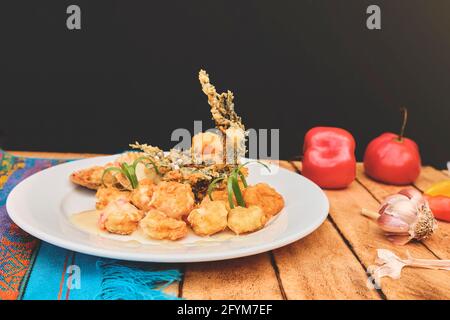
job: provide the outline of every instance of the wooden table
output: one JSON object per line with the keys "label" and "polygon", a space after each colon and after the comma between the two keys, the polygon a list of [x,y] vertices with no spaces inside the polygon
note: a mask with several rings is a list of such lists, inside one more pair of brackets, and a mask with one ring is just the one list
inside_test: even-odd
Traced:
{"label": "wooden table", "polygon": [[[276,250],[249,257],[224,261],[186,264],[179,265],[183,272],[184,276],[182,281],[169,287],[167,291],[188,299],[450,299],[450,272],[446,271],[410,268],[405,268],[399,280],[383,278],[381,290],[368,290],[366,268],[373,264],[376,256],[376,248],[386,248],[404,258],[408,250],[415,258],[450,259],[450,223],[439,222],[439,229],[430,239],[423,242],[410,243],[405,246],[395,246],[385,239],[375,222],[361,215],[361,207],[376,210],[385,196],[397,192],[401,187],[385,185],[370,180],[363,172],[362,164],[357,165],[357,179],[349,188],[339,191],[325,191],[330,203],[330,213],[323,225],[310,235],[292,244]],[[448,172],[437,170],[431,167],[424,167],[414,187],[423,191],[434,183],[449,178]],[[90,157],[94,154],[66,154],[35,152],[11,152],[17,155],[60,158]],[[301,173],[301,162],[279,161],[280,166],[294,172]]]}

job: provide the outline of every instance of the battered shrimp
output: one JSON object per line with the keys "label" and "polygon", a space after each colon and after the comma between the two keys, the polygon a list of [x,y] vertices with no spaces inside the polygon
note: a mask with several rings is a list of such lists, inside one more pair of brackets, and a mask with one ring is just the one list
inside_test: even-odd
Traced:
{"label": "battered shrimp", "polygon": [[96,208],[100,210],[101,209],[105,208],[109,203],[120,199],[128,202],[130,199],[131,195],[129,191],[122,191],[112,187],[102,187],[97,190],[96,196],[97,200],[96,204]]}
{"label": "battered shrimp", "polygon": [[245,202],[247,206],[252,206],[252,205],[260,207],[266,215],[268,219],[280,212],[284,206],[284,199],[276,190],[265,183],[259,183],[255,185],[247,187],[243,193],[243,197]]}
{"label": "battered shrimp", "polygon": [[[213,191],[212,190],[211,196],[213,200],[214,201],[221,200],[219,201],[224,201],[227,209],[230,212],[231,208],[229,204],[228,193],[226,189],[217,189]],[[210,197],[208,195],[203,198],[201,205],[205,204],[211,201]],[[239,184],[241,192],[242,194],[244,191],[244,187],[240,180]],[[233,194],[233,202],[236,207],[237,204],[236,200]]]}
{"label": "battered shrimp", "polygon": [[211,235],[224,230],[227,226],[227,221],[228,211],[224,201],[211,201],[203,204],[198,208],[191,211],[187,219],[195,233],[201,236],[206,236]]}
{"label": "battered shrimp", "polygon": [[176,240],[182,238],[187,235],[188,229],[186,224],[184,221],[171,218],[162,212],[157,210],[151,209],[147,214],[140,222],[139,225],[142,229],[145,234],[151,238],[156,239],[161,239]]}
{"label": "battered shrimp", "polygon": [[167,182],[163,181],[157,185],[154,191],[150,205],[156,209],[163,212],[168,216],[175,219],[180,219],[184,216],[188,215],[194,206],[194,195],[191,189],[190,185],[177,182]]}
{"label": "battered shrimp", "polygon": [[98,224],[99,224],[100,229],[109,231],[109,232],[117,234],[126,235],[133,233],[137,229],[139,221],[143,218],[144,214],[134,206],[128,202],[120,199],[110,203],[102,210]]}
{"label": "battered shrimp", "polygon": [[200,161],[205,162],[222,163],[222,155],[223,143],[221,138],[218,134],[211,132],[202,132],[195,135],[192,139],[192,155],[194,159]]}
{"label": "battered shrimp", "polygon": [[[159,177],[158,176],[154,169],[146,167],[143,163],[138,163],[136,166],[135,171],[137,179],[139,182],[142,180],[150,179],[154,181],[157,181]],[[147,155],[143,152],[126,152],[119,156],[115,161],[112,166],[120,167],[121,163],[126,163],[131,166],[138,158],[144,157]],[[125,189],[132,190],[131,184],[126,176],[120,173],[113,173],[112,175],[118,183],[120,185]]]}
{"label": "battered shrimp", "polygon": [[[127,190],[132,191],[133,187],[128,177],[122,172],[118,172],[118,170],[124,170],[121,167],[121,163],[131,162],[131,163],[139,157],[136,156],[142,153],[131,152],[125,154],[118,159],[123,162],[119,163],[117,159],[116,162],[109,164],[104,167],[106,174],[102,175],[104,185],[110,187],[115,187],[119,189]],[[159,176],[155,169],[147,167],[144,163],[137,163],[134,167],[135,171],[134,172],[138,182],[140,183],[145,180],[149,180],[155,182],[159,181]],[[114,169],[115,168],[117,170],[109,171]]]}
{"label": "battered shrimp", "polygon": [[[228,194],[226,190],[217,189],[219,190],[214,190],[211,194],[211,196],[213,200],[212,201],[208,195],[206,195],[202,200],[200,205],[203,207],[209,203],[212,202],[220,201],[224,202],[227,211],[231,210],[229,203],[228,196]],[[233,198],[235,206],[237,204],[235,199]]]}
{"label": "battered shrimp", "polygon": [[141,152],[126,152],[122,154],[113,162],[116,164],[126,163],[130,165],[137,159],[140,157],[145,156],[145,153]]}
{"label": "battered shrimp", "polygon": [[159,182],[160,178],[160,177],[154,168],[147,167],[147,166],[142,163],[138,163],[136,167],[136,176],[140,184],[142,180],[150,180],[154,182],[155,183]]}
{"label": "battered shrimp", "polygon": [[264,227],[265,223],[267,222],[267,218],[265,214],[260,207],[256,206],[251,206],[247,208],[243,207],[236,207],[229,212],[228,217],[228,227],[234,232],[239,235],[239,234],[253,232],[260,229]]}
{"label": "battered shrimp", "polygon": [[70,176],[70,180],[74,183],[87,188],[95,190],[99,188],[102,184],[102,178],[104,167],[100,166],[94,166],[89,168],[80,170],[72,173]]}
{"label": "battered shrimp", "polygon": [[155,186],[151,179],[145,179],[140,181],[138,187],[131,192],[131,203],[141,210],[146,211],[150,210],[151,206],[150,204]]}

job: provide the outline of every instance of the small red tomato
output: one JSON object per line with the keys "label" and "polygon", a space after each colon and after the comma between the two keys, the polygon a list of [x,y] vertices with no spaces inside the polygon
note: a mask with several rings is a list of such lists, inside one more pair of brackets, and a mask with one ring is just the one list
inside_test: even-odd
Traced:
{"label": "small red tomato", "polygon": [[386,183],[396,185],[405,185],[410,184],[416,180],[420,173],[421,167],[421,159],[418,146],[413,140],[404,137],[403,135],[406,124],[407,114],[405,108],[404,113],[404,119],[400,135],[392,133],[384,133],[370,142],[366,149],[364,157],[364,168],[367,175],[376,180]]}

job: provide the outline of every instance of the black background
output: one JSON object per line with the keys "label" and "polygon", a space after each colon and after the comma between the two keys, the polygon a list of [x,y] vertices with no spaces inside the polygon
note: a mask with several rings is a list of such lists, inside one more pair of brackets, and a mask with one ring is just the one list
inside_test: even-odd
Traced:
{"label": "black background", "polygon": [[[367,142],[384,131],[397,131],[400,126],[399,107],[407,106],[411,114],[406,134],[419,144],[424,162],[441,168],[450,157],[449,139],[450,96],[450,0],[412,1],[308,0],[284,1],[251,0],[235,1],[155,1],[7,0],[0,3],[0,112],[1,147],[9,149],[109,153],[124,150],[128,143],[137,140],[169,148],[171,130],[181,127],[193,130],[193,120],[203,120],[205,125],[212,126],[208,106],[197,79],[198,69],[205,68],[220,91],[228,89],[234,92],[236,108],[248,128],[280,128],[280,152],[283,159],[300,155],[304,132],[315,125],[343,126],[353,133],[358,143],[357,153],[360,160]],[[66,27],[66,9],[69,4],[78,4],[82,11],[82,31],[69,31]],[[379,4],[382,12],[382,30],[371,31],[366,28],[366,9],[369,4]]]}

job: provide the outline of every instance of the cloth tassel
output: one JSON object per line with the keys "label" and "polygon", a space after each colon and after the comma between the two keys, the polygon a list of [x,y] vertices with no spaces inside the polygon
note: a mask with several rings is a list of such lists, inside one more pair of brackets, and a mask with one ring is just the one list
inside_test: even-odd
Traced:
{"label": "cloth tassel", "polygon": [[161,291],[172,283],[181,279],[181,273],[177,270],[143,270],[134,266],[126,266],[116,261],[110,261],[106,262],[101,260],[97,262],[97,267],[102,274],[103,279],[99,294],[94,298],[97,300],[176,300],[180,298]]}

